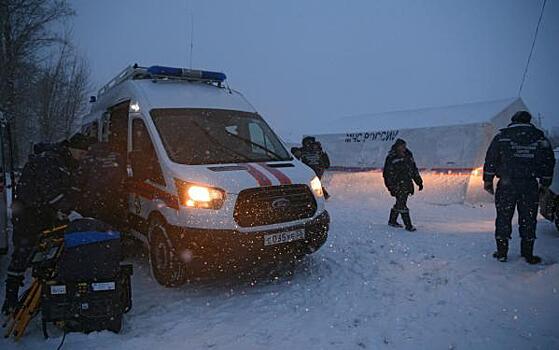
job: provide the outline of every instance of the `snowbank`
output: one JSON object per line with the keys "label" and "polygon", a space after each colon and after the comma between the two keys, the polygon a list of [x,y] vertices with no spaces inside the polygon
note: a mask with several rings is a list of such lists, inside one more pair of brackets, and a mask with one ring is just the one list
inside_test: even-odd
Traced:
{"label": "snowbank", "polygon": [[[417,191],[412,199],[426,204],[443,205],[469,203],[488,203],[492,201],[491,196],[484,192],[482,178],[480,175],[453,174],[444,174],[433,172],[422,172],[421,175],[424,181],[424,189],[421,193]],[[345,200],[349,200],[357,194],[370,196],[372,198],[384,201],[392,202],[393,199],[385,188],[381,171],[371,171],[367,172],[328,172],[324,180],[329,191]]]}

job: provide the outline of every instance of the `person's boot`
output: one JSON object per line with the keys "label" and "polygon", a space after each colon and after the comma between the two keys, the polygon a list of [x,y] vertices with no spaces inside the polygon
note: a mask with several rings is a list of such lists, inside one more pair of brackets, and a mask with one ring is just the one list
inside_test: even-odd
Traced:
{"label": "person's boot", "polygon": [[401,213],[402,218],[405,226],[405,229],[410,232],[412,232],[416,231],[416,229],[413,225],[411,221],[411,218],[409,212],[407,213]]}
{"label": "person's boot", "polygon": [[521,256],[525,259],[527,263],[532,264],[537,264],[541,263],[542,259],[538,256],[533,255],[534,241],[534,240],[521,239]]}
{"label": "person's boot", "polygon": [[15,309],[18,303],[18,299],[19,289],[22,285],[23,280],[23,276],[8,275],[6,282],[5,299],[1,310],[3,315],[10,315]]}
{"label": "person's boot", "polygon": [[496,239],[497,251],[493,252],[493,257],[500,261],[501,262],[505,262],[507,261],[508,249],[508,243],[509,243],[507,239]]}
{"label": "person's boot", "polygon": [[398,216],[399,216],[399,212],[394,209],[391,209],[388,225],[394,227],[398,228],[402,228],[403,226],[397,222]]}

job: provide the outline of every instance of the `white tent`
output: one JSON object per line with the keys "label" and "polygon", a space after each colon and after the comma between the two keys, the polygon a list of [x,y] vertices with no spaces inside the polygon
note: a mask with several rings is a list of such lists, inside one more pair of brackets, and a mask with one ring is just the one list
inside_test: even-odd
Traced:
{"label": "white tent", "polygon": [[492,138],[499,129],[506,126],[515,112],[528,109],[520,97],[507,99],[451,106],[365,115],[343,118],[330,125],[331,131],[315,135],[329,155],[332,163],[332,170],[353,172],[381,170],[388,151],[397,138],[404,139],[413,153],[418,167],[423,171],[429,171],[437,173],[470,175],[479,173],[479,169],[483,164],[486,150]]}

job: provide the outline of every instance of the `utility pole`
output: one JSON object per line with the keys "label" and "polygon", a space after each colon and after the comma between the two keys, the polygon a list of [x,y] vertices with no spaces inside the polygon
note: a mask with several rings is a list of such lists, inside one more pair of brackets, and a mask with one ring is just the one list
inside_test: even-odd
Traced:
{"label": "utility pole", "polygon": [[535,46],[537,39],[545,8],[547,1],[548,0],[544,0],[542,6],[540,14],[534,35],[534,36],[531,48],[526,64],[522,78],[518,93],[519,98],[520,97],[527,75],[529,67]]}

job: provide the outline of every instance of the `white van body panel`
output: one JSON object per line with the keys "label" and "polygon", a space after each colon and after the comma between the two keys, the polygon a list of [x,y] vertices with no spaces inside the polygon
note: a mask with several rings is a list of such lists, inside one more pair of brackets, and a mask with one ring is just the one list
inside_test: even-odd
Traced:
{"label": "white van body panel", "polygon": [[[141,118],[145,124],[155,149],[165,181],[165,186],[148,181],[140,186],[147,185],[157,189],[160,198],[147,198],[133,191],[129,193],[129,211],[146,220],[155,213],[161,214],[169,224],[180,227],[224,230],[236,230],[240,232],[251,232],[273,230],[305,224],[324,213],[325,209],[323,197],[316,198],[317,209],[313,218],[264,226],[252,227],[239,227],[235,221],[233,215],[238,194],[243,190],[261,186],[256,178],[245,170],[223,171],[212,171],[211,167],[245,165],[245,163],[232,164],[183,165],[172,162],[165,150],[149,111],[158,108],[197,108],[231,110],[256,113],[252,105],[237,91],[196,82],[146,79],[142,80],[127,80],[105,91],[94,104],[90,113],[83,118],[82,126],[96,120],[101,124],[108,109],[125,101],[139,104],[139,112],[129,112],[129,150],[132,119]],[[227,193],[223,206],[219,210],[190,208],[169,204],[178,198],[175,179],[222,189]],[[290,161],[266,162],[292,165],[276,169],[288,178],[290,183],[309,185],[315,174],[311,169],[299,161],[294,159]],[[262,164],[248,163],[258,169],[270,181],[272,186],[280,185],[281,181]]]}
{"label": "white van body panel", "polygon": [[143,98],[139,98],[140,104],[145,103],[146,109],[165,108],[195,108],[216,109],[233,110],[249,112],[256,112],[254,108],[248,102],[239,92],[226,88],[217,88],[213,86],[205,84],[169,80],[169,81],[134,80],[126,83],[134,84],[135,89]]}
{"label": "white van body panel", "polygon": [[[233,219],[233,213],[239,192],[245,189],[259,187],[258,182],[245,170],[238,170],[222,172],[215,172],[209,169],[213,165],[181,166],[177,164],[175,169],[170,171],[180,180],[222,189],[227,193],[224,205],[219,210],[215,210],[180,207],[178,215],[174,212],[165,210],[166,220],[172,225],[196,228],[230,229],[242,232],[250,232],[272,230],[284,227],[290,223],[285,223],[249,228],[239,227]],[[294,167],[281,168],[281,172],[294,184],[308,184],[316,176],[311,169],[298,161],[290,162],[277,162],[278,164],[293,163]],[[247,163],[260,170],[271,182],[274,187],[282,183],[262,165],[253,163]],[[299,222],[293,222],[293,224],[303,223],[312,220],[324,211],[324,202],[321,198],[317,198],[317,211],[313,217]],[[150,211],[161,210],[162,204],[157,208],[157,203],[152,203]],[[147,220],[148,211],[141,213]],[[174,188],[169,192],[176,193],[176,189]],[[270,162],[266,164],[274,164]]]}

